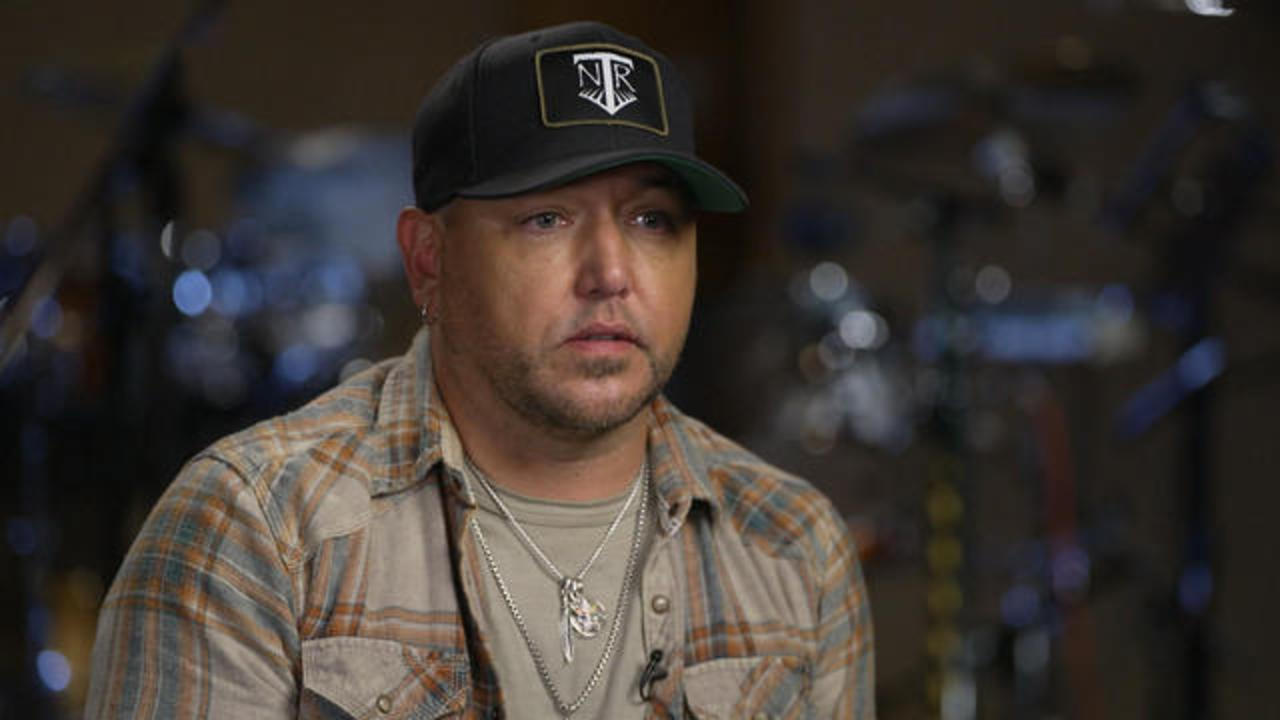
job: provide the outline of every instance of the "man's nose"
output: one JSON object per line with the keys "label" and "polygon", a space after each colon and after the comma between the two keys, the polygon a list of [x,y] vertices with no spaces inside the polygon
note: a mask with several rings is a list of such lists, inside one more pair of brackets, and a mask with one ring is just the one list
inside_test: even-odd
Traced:
{"label": "man's nose", "polygon": [[614,217],[598,217],[584,223],[578,242],[579,252],[578,275],[576,279],[575,290],[579,296],[591,298],[625,297],[631,291],[631,251],[624,227]]}

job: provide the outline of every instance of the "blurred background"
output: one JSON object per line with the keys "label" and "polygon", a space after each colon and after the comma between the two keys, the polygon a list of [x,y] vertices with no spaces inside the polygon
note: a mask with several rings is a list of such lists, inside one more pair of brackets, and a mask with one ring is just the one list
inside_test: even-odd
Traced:
{"label": "blurred background", "polygon": [[402,352],[417,324],[393,247],[393,214],[410,199],[407,133],[419,99],[451,62],[487,37],[581,17],[612,22],[663,50],[684,70],[697,101],[700,153],[740,180],[754,201],[747,214],[701,221],[701,287],[691,339],[670,393],[677,403],[772,461],[809,478],[838,502],[859,542],[876,621],[877,699],[881,718],[1276,718],[1275,542],[1279,444],[1274,423],[1280,365],[1280,199],[1275,178],[1280,12],[1273,3],[1220,0],[898,0],[894,3],[545,1],[225,3],[0,1],[0,718],[77,718],[83,703],[97,606],[144,515],[186,457],[221,435],[299,404],[369,362]]}

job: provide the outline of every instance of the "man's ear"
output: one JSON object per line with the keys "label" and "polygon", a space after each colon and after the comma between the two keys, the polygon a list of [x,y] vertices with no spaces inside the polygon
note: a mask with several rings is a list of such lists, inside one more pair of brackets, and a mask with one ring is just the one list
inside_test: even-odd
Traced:
{"label": "man's ear", "polygon": [[401,251],[404,268],[415,305],[420,308],[435,309],[438,305],[437,293],[439,285],[441,248],[444,226],[439,214],[429,213],[410,205],[400,211],[397,221],[397,242]]}

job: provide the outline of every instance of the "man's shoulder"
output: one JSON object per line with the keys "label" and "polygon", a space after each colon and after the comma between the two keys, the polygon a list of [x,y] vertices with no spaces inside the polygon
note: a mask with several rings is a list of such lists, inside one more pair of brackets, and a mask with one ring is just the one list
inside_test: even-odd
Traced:
{"label": "man's shoulder", "polygon": [[763,543],[778,552],[805,550],[810,552],[837,542],[847,532],[838,512],[827,496],[803,478],[779,468],[697,419],[673,409],[671,420],[685,439],[684,445],[692,460],[702,466],[704,477],[720,514],[731,522],[736,531],[752,541]]}
{"label": "man's shoulder", "polygon": [[214,460],[231,468],[261,496],[275,491],[273,486],[292,478],[296,480],[337,476],[360,479],[366,485],[386,462],[386,440],[375,437],[383,433],[378,416],[387,379],[397,366],[395,359],[376,364],[317,396],[299,408],[264,420],[218,440],[195,456],[192,461]]}

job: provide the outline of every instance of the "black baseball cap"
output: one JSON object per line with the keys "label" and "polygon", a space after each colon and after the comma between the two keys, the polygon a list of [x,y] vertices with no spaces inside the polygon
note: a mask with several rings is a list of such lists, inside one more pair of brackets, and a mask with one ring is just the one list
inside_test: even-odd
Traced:
{"label": "black baseball cap", "polygon": [[666,166],[685,182],[697,207],[710,211],[737,212],[747,207],[746,193],[724,173],[696,156],[691,102],[679,72],[667,58],[635,38],[598,22],[577,22],[490,40],[464,57],[443,76],[420,105],[413,132],[413,175],[416,205],[432,212],[456,197],[497,198],[553,187],[597,172],[635,162],[650,161]]}

